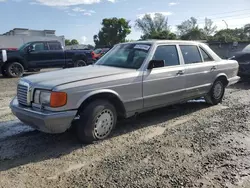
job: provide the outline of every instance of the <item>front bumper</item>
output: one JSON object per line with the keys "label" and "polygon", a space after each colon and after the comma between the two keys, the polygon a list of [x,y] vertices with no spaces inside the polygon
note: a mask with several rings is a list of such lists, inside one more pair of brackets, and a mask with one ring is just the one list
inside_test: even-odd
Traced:
{"label": "front bumper", "polygon": [[10,107],[13,113],[19,120],[28,125],[40,131],[48,133],[62,133],[69,129],[73,120],[75,117],[77,112],[76,110],[59,112],[54,112],[37,109],[34,109],[30,107],[27,107],[19,105],[17,98],[14,98],[10,104]]}

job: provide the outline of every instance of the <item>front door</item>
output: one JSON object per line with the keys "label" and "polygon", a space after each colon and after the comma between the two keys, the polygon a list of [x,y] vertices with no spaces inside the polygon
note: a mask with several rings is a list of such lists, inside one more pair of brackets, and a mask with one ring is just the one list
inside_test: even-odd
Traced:
{"label": "front door", "polygon": [[43,42],[34,42],[36,43],[32,43],[31,45],[30,52],[29,50],[27,56],[27,60],[29,67],[30,68],[45,68],[49,67],[50,62],[49,61],[48,52],[48,46]]}
{"label": "front door", "polygon": [[165,67],[155,68],[151,70],[145,70],[143,78],[143,88],[144,108],[154,108],[177,102],[177,101],[182,100],[185,96],[185,71],[184,66],[180,60],[179,54],[176,45],[161,45],[157,47],[153,57],[154,60],[164,60],[165,64]]}

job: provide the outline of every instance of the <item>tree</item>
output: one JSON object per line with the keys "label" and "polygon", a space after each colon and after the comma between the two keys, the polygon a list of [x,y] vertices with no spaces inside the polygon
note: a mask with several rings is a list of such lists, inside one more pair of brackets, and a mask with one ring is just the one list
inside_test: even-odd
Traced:
{"label": "tree", "polygon": [[213,25],[213,23],[211,19],[205,18],[205,25],[203,31],[206,36],[207,37],[211,36],[216,31],[217,27],[216,25]]}
{"label": "tree", "polygon": [[135,22],[135,27],[143,33],[143,34],[141,37],[142,40],[153,39],[176,39],[176,36],[173,32],[172,34],[168,25],[168,18],[166,18],[163,14],[157,13],[152,17],[150,14],[143,15],[145,16],[141,18],[138,18]]}
{"label": "tree", "polygon": [[244,27],[244,31],[248,36],[249,38],[250,36],[250,24],[246,24]]}
{"label": "tree", "polygon": [[65,39],[65,45],[67,46],[71,45],[71,41],[69,39]]}
{"label": "tree", "polygon": [[189,33],[193,30],[195,29],[197,30],[198,28],[197,19],[193,17],[192,17],[189,19],[184,21],[179,25],[177,25],[177,29],[179,33],[180,37],[181,36],[185,35]]}
{"label": "tree", "polygon": [[79,43],[76,39],[72,39],[71,41],[71,45],[78,45]]}
{"label": "tree", "polygon": [[247,34],[243,28],[237,28],[235,29],[224,29],[217,32],[210,40],[211,41],[229,42],[236,42],[245,41],[249,41],[249,39],[247,35]]}
{"label": "tree", "polygon": [[118,18],[120,19],[113,17],[115,18],[107,18],[103,19],[102,24],[102,28],[99,32],[98,34],[93,36],[93,39],[96,45],[105,45],[112,46],[118,43],[123,42],[124,42],[127,36],[127,35],[131,33],[131,26],[129,25],[129,21],[123,18]]}

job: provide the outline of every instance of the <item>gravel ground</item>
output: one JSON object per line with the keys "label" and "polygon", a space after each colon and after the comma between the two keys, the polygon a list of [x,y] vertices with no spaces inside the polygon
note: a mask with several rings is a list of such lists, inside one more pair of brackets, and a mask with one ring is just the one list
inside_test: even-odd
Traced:
{"label": "gravel ground", "polygon": [[111,138],[91,145],[80,145],[72,132],[58,135],[51,135],[38,132],[22,124],[12,116],[8,108],[8,104],[15,93],[17,79],[0,79],[0,184],[0,188],[47,187],[84,187],[88,188],[105,187],[205,187],[250,187],[250,84],[245,81],[227,89],[225,98],[222,104],[215,106],[209,106],[201,100],[184,103],[142,114],[136,118],[120,121]]}

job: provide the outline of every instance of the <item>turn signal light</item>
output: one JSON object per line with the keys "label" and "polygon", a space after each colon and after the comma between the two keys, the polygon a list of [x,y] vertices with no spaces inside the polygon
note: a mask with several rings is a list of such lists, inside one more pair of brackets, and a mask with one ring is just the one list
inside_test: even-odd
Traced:
{"label": "turn signal light", "polygon": [[50,102],[50,106],[53,107],[61,107],[65,105],[66,105],[67,101],[67,93],[63,92],[52,92],[51,95]]}

